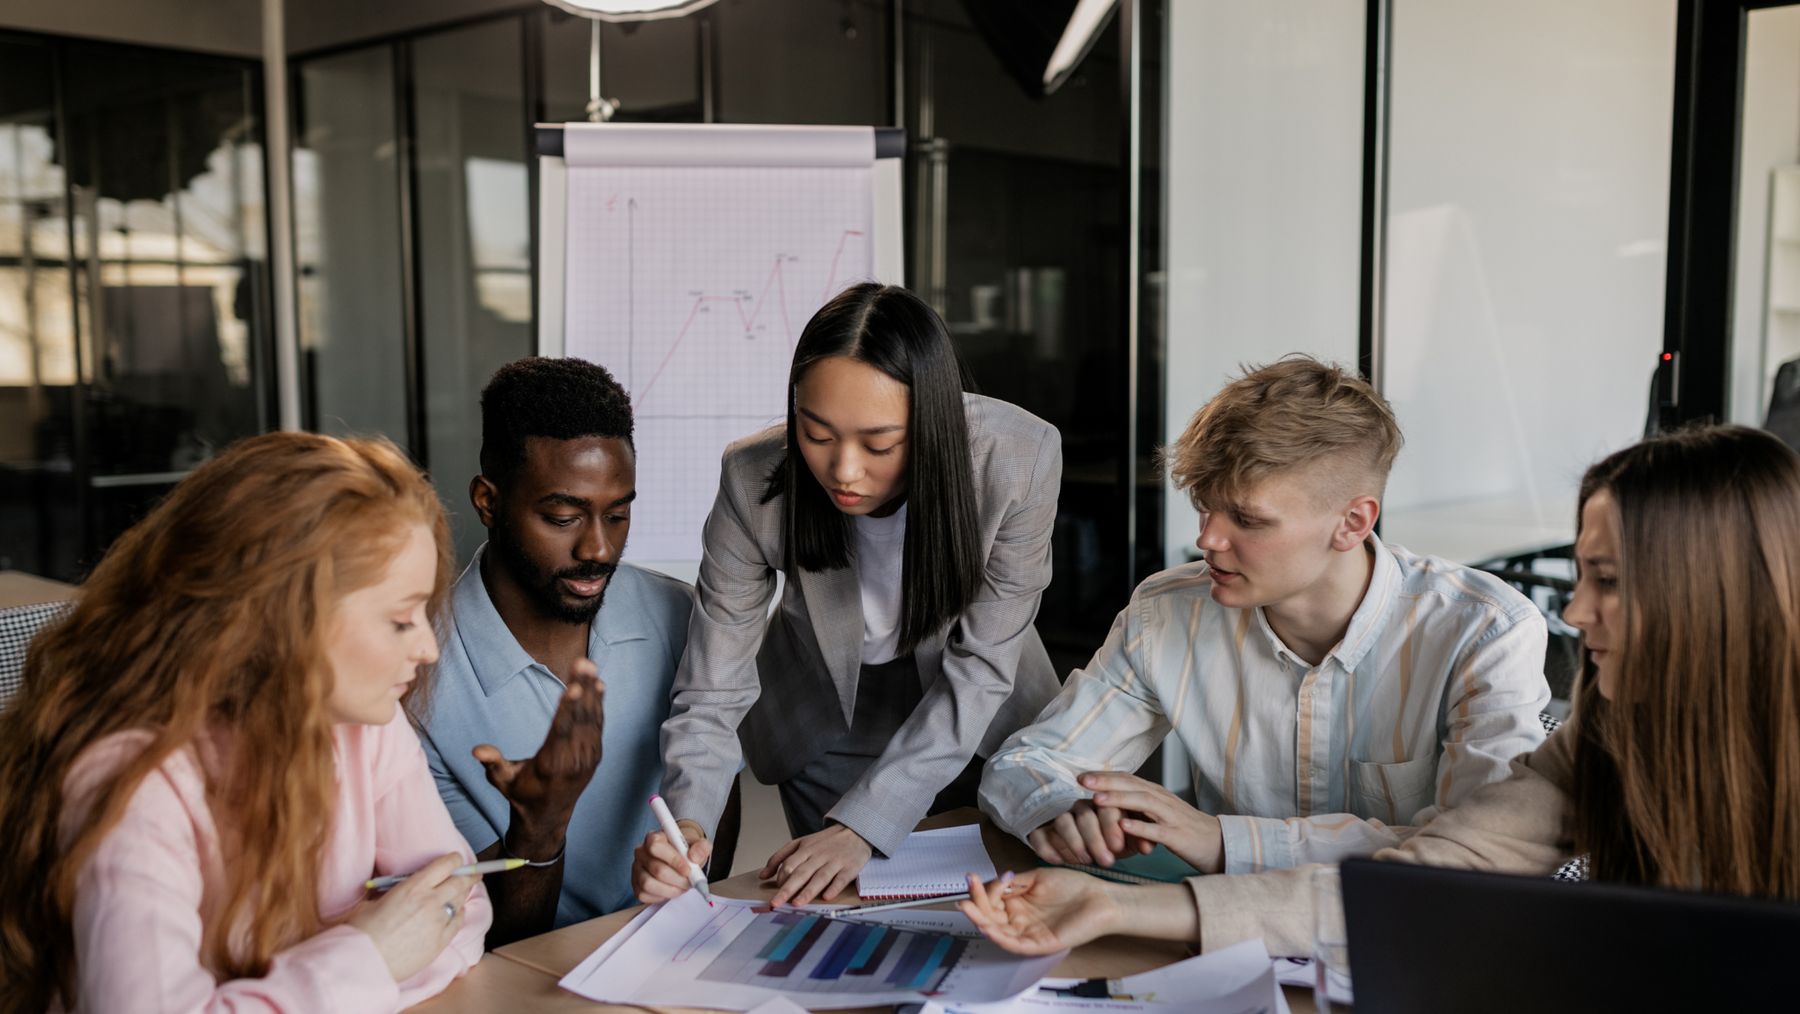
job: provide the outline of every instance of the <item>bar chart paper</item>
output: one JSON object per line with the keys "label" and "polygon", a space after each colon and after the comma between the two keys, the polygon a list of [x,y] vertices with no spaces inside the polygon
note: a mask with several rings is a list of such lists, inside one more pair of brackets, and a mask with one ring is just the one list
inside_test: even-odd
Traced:
{"label": "bar chart paper", "polygon": [[713,909],[693,891],[657,908],[625,941],[603,947],[561,981],[563,988],[600,1002],[673,1005],[748,1010],[776,995],[786,995],[812,1010],[917,1002],[933,997],[962,1002],[994,1002],[1021,994],[1045,975],[1067,952],[1033,959],[1007,954],[983,939],[868,922],[832,919],[817,911],[770,910],[761,903],[719,898]]}

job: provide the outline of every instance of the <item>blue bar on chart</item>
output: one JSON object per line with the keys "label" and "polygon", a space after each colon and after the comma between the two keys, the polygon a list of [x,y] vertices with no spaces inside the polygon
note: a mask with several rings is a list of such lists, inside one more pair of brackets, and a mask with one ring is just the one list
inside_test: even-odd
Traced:
{"label": "blue bar on chart", "polygon": [[864,976],[871,975],[879,969],[897,940],[903,934],[898,931],[891,931],[885,927],[877,927],[880,931],[879,939],[867,953],[859,954],[849,971],[851,975]]}
{"label": "blue bar on chart", "polygon": [[814,968],[809,977],[815,980],[835,980],[841,976],[876,927],[869,925],[851,925],[843,928],[821,962]]}
{"label": "blue bar on chart", "polygon": [[770,956],[770,960],[760,974],[765,976],[786,977],[792,974],[795,969],[806,957],[811,948],[824,933],[831,923],[815,916],[809,916],[788,930],[783,941]]}
{"label": "blue bar on chart", "polygon": [[907,938],[905,949],[900,958],[885,980],[889,984],[899,986],[903,983],[911,981],[936,945],[932,937],[903,932],[898,934]]}
{"label": "blue bar on chart", "polygon": [[864,974],[874,965],[879,965],[880,958],[875,958],[872,964],[871,959],[882,940],[890,936],[886,927],[877,925],[869,928],[873,931],[866,936],[845,970],[851,975]]}
{"label": "blue bar on chart", "polygon": [[925,989],[933,976],[943,964],[953,942],[953,938],[946,936],[937,939],[932,951],[913,979],[906,984],[906,988],[918,990]]}
{"label": "blue bar on chart", "polygon": [[953,936],[797,913],[757,913],[754,926],[729,943],[696,977],[708,981],[750,984],[800,996],[823,993],[939,992],[954,968],[970,953],[971,941]]}
{"label": "blue bar on chart", "polygon": [[[766,945],[756,954],[759,959],[770,959],[776,949],[782,946],[790,936],[797,936],[792,927],[803,921],[806,917],[798,914],[780,913],[770,915],[770,920],[780,926],[790,927],[789,930],[771,936]],[[804,926],[798,930],[799,935],[804,933]]]}

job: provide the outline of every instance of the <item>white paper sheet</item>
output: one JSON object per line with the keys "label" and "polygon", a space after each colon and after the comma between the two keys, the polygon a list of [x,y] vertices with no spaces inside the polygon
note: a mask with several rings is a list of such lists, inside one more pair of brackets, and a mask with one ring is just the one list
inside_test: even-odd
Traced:
{"label": "white paper sheet", "polygon": [[1218,1014],[1231,1010],[1263,1010],[1287,1014],[1287,1005],[1274,971],[1273,963],[1262,940],[1256,939],[1119,980],[1120,991],[1161,1004],[1178,1002],[1186,1006],[1196,997],[1216,997],[1221,1005],[1216,1008]]}
{"label": "white paper sheet", "polygon": [[[1312,961],[1308,958],[1285,957],[1273,959],[1278,980],[1281,984],[1316,989],[1316,972]],[[1335,977],[1329,983],[1330,998],[1333,1003],[1351,1005],[1354,1001],[1352,984]]]}
{"label": "white paper sheet", "polygon": [[958,911],[911,909],[900,909],[891,911],[852,917],[859,921],[923,932],[938,933],[973,939],[980,938],[982,934],[965,915]]}
{"label": "white paper sheet", "polygon": [[814,913],[791,911],[771,912],[762,903],[719,898],[713,909],[695,892],[689,892],[635,920],[604,955],[591,956],[560,982],[563,988],[600,1002],[707,1007],[746,1011],[780,994],[812,1010],[923,1001],[934,996],[955,1002],[991,1002],[1012,997],[1032,987],[1066,952],[1029,960],[1004,953],[985,940],[968,940],[857,921],[826,919]]}
{"label": "white paper sheet", "polygon": [[864,899],[907,898],[958,893],[967,890],[966,875],[973,873],[986,883],[998,874],[983,844],[979,825],[963,825],[955,827],[912,832],[892,857],[871,859],[858,877],[858,893]]}
{"label": "white paper sheet", "polygon": [[1179,1010],[1185,1014],[1288,1014],[1289,1010],[1267,951],[1261,940],[1255,940],[1117,981],[1117,992],[1132,997],[1128,1000],[1073,997],[1050,992],[1048,988],[1072,986],[1082,980],[1048,979],[1039,983],[1037,989],[1010,1000],[989,1004],[966,1004],[940,1000],[924,1005],[920,1014],[1038,1014],[1042,1012],[1089,1012],[1093,1014],[1162,1014]]}
{"label": "white paper sheet", "polygon": [[606,960],[650,918],[654,911],[653,907],[646,907],[638,912],[625,926],[597,948],[572,974],[578,974],[582,967],[592,964],[597,964]]}

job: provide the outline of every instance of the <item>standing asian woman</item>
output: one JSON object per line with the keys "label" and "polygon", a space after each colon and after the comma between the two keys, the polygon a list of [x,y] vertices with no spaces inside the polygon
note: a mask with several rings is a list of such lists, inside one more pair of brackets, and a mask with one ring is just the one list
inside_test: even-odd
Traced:
{"label": "standing asian woman", "polygon": [[[388,443],[279,432],[243,441],[185,478],[148,517],[118,539],[82,587],[71,613],[38,635],[27,658],[22,695],[0,723],[0,820],[10,844],[0,871],[0,1011],[392,1011],[434,995],[479,959],[491,914],[483,887],[451,871],[472,859],[438,796],[400,699],[424,691],[424,672],[439,653],[433,621],[446,595],[450,557],[446,518],[428,480]],[[391,872],[412,875],[385,895],[365,892],[366,879]]]}
{"label": "standing asian woman", "polygon": [[[760,781],[778,785],[792,840],[770,857],[762,876],[778,880],[777,903],[835,897],[874,854],[891,855],[926,814],[973,803],[981,758],[1039,712],[1059,687],[1033,622],[1051,573],[1051,536],[1060,484],[1061,441],[1055,428],[1013,405],[968,393],[948,329],[924,301],[900,288],[863,283],[833,298],[806,325],[792,358],[786,423],[739,441],[725,451],[717,500],[706,522],[697,600],[663,738],[664,795],[691,843],[689,857],[702,862],[742,756]],[[658,831],[637,848],[633,884],[645,902],[672,897],[689,884],[676,849]],[[769,614],[778,573],[785,576],[779,607]]]}

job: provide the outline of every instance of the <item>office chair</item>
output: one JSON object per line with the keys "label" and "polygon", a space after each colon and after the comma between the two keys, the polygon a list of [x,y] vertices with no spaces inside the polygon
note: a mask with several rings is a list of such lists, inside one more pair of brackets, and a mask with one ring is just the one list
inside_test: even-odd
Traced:
{"label": "office chair", "polygon": [[0,712],[4,712],[22,685],[24,664],[29,643],[37,633],[71,606],[70,602],[49,602],[0,609]]}
{"label": "office chair", "polygon": [[1776,375],[1763,428],[1776,436],[1791,447],[1800,450],[1800,358],[1782,363]]}
{"label": "office chair", "polygon": [[1562,620],[1562,613],[1575,588],[1573,582],[1566,578],[1536,572],[1531,564],[1538,559],[1567,559],[1572,553],[1572,547],[1557,547],[1527,556],[1488,561],[1480,564],[1476,568],[1500,578],[1534,602],[1545,619],[1548,630],[1545,661],[1545,675],[1555,701],[1566,707],[1571,701],[1575,681],[1581,670],[1579,632]]}

